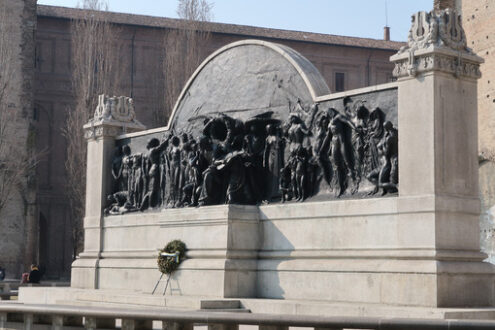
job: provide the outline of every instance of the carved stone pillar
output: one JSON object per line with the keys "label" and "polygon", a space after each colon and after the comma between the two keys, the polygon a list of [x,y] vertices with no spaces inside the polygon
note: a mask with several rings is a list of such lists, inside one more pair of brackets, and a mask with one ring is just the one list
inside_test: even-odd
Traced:
{"label": "carved stone pillar", "polygon": [[102,245],[102,234],[103,210],[106,204],[107,195],[111,192],[111,167],[115,146],[115,138],[120,135],[145,130],[144,126],[136,120],[132,99],[125,97],[109,97],[101,94],[94,118],[84,126],[85,134],[88,143],[87,148],[86,194],[85,207],[84,230],[84,250],[72,266],[71,286],[79,288],[98,288],[98,266]]}
{"label": "carved stone pillar", "polygon": [[394,75],[399,81],[399,138],[401,195],[412,195],[417,196],[429,194],[459,196],[477,199],[478,194],[477,163],[477,101],[476,97],[477,79],[481,77],[479,66],[484,60],[472,53],[466,46],[466,40],[459,15],[453,9],[437,12],[418,12],[412,18],[412,27],[409,34],[408,45],[402,48],[399,53],[391,57],[391,61],[395,63]]}
{"label": "carved stone pillar", "polygon": [[[480,252],[479,233],[479,223],[477,123],[477,80],[481,75],[478,67],[483,60],[468,50],[460,16],[451,8],[444,10],[437,10],[430,13],[420,12],[414,15],[407,45],[391,58],[395,65],[394,73],[399,83],[399,180],[400,184],[398,209],[401,221],[414,224],[405,240],[414,241],[418,247],[429,250],[434,260],[429,266],[437,275],[434,305],[442,307],[451,306],[478,306],[491,304],[493,270],[491,266],[482,262],[486,256]],[[453,292],[477,292],[477,295],[457,294]]]}

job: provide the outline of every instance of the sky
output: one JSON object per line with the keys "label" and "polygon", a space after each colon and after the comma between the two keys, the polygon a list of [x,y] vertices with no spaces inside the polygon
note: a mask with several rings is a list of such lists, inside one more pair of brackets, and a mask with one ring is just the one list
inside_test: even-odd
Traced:
{"label": "sky", "polygon": [[[213,22],[254,26],[310,32],[379,39],[383,39],[383,28],[387,22],[391,29],[391,40],[405,41],[409,31],[412,13],[423,10],[430,11],[433,6],[433,0],[214,0],[208,2],[213,3]],[[109,11],[155,16],[177,18],[177,0],[108,0]],[[69,7],[77,7],[80,0],[38,0],[38,4],[42,4]]]}

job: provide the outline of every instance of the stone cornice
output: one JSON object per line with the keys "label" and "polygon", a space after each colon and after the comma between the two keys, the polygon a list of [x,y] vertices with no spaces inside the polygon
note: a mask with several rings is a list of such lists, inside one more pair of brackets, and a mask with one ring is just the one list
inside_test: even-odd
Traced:
{"label": "stone cornice", "polygon": [[444,49],[439,49],[435,47],[430,47],[432,48],[419,51],[413,55],[407,54],[403,54],[392,56],[391,59],[395,64],[393,72],[394,77],[400,78],[410,76],[414,76],[431,71],[437,71],[452,74],[457,77],[462,77],[476,79],[481,78],[481,73],[479,67],[480,63],[482,63],[482,59],[473,55],[455,53]]}
{"label": "stone cornice", "polygon": [[95,139],[105,137],[116,137],[123,134],[130,133],[138,132],[143,130],[146,128],[142,124],[130,123],[126,123],[117,121],[109,120],[101,120],[95,122],[91,121],[84,126],[84,135],[86,139]]}

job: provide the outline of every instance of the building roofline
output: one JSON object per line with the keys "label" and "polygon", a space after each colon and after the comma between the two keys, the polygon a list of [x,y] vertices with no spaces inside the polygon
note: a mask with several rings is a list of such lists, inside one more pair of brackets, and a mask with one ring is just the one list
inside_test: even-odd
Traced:
{"label": "building roofline", "polygon": [[[209,22],[205,22],[200,24],[200,29],[208,32],[226,34],[242,35],[251,38],[269,38],[283,40],[299,41],[333,45],[351,47],[368,48],[395,51],[406,44],[402,42],[388,41],[375,39],[343,36],[308,32],[286,30],[231,24]],[[158,28],[166,28],[179,29],[183,27],[184,20],[171,18],[140,15],[123,13],[107,12],[106,16],[111,23]],[[37,15],[40,17],[50,17],[62,19],[79,19],[87,17],[93,11],[73,8],[43,5],[37,5]]]}

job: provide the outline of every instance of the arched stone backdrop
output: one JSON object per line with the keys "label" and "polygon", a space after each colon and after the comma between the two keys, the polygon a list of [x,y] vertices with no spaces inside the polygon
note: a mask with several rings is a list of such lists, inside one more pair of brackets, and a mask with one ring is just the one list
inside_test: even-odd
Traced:
{"label": "arched stone backdrop", "polygon": [[152,138],[162,139],[164,132],[171,130],[176,133],[187,132],[197,139],[201,134],[206,116],[224,113],[235,118],[246,119],[267,111],[274,111],[273,117],[285,123],[291,110],[296,109],[298,98],[303,109],[299,114],[306,112],[303,120],[308,120],[311,105],[316,102],[321,110],[332,107],[343,113],[343,98],[349,96],[357,103],[363,102],[370,111],[379,106],[396,128],[397,126],[397,89],[395,85],[375,91],[372,87],[333,95],[317,68],[307,59],[293,49],[282,45],[259,40],[244,40],[226,45],[209,56],[198,68],[187,82],[177,101],[167,126],[136,134],[132,134],[117,140],[117,146],[130,145],[132,152],[145,152],[147,141]]}
{"label": "arched stone backdrop", "polygon": [[282,120],[286,120],[290,111],[288,107],[295,107],[299,98],[303,107],[309,107],[318,96],[328,95],[330,91],[323,78],[314,65],[297,52],[285,46],[258,40],[246,40],[227,45],[214,53],[198,68],[186,85],[177,102],[170,121],[169,126],[173,130],[191,132],[194,136],[203,126],[204,116],[219,113],[224,113],[236,118],[245,119],[265,111],[274,111],[274,117]]}

